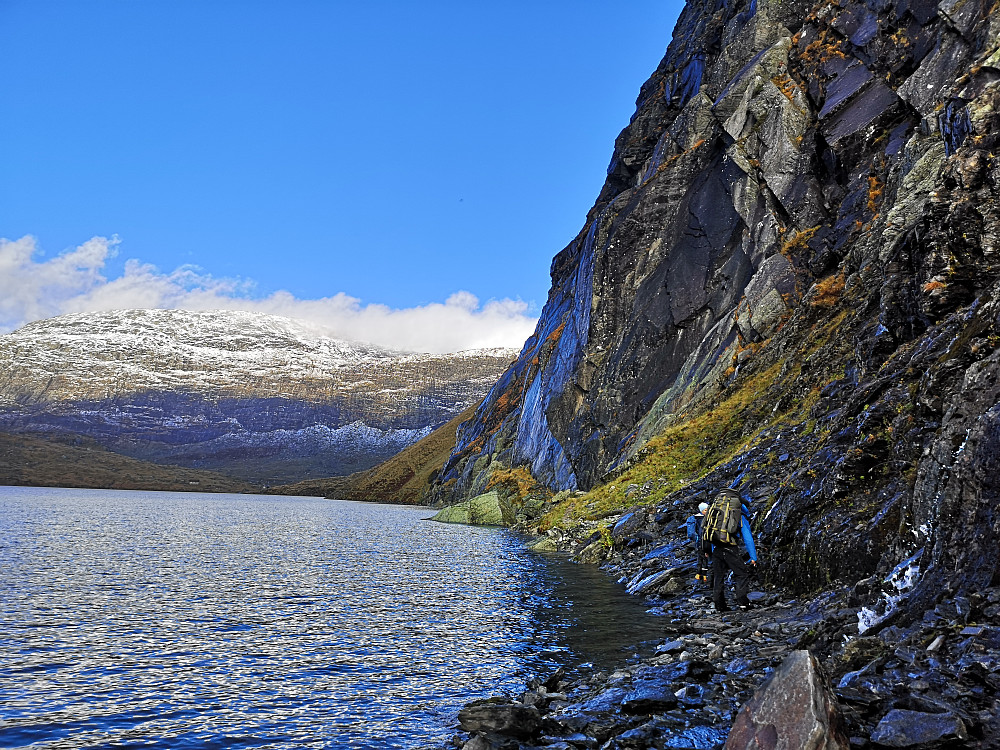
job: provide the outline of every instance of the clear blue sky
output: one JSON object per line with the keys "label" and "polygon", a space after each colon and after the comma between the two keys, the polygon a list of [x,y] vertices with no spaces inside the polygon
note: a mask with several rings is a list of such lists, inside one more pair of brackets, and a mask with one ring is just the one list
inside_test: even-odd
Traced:
{"label": "clear blue sky", "polygon": [[189,263],[210,277],[252,281],[255,297],[283,290],[302,301],[342,294],[397,309],[442,302],[460,290],[480,298],[523,300],[535,316],[546,299],[551,258],[576,235],[602,185],[616,135],[629,121],[638,92],[665,52],[681,4],[675,0],[614,2],[397,2],[152,0],[0,0],[3,53],[0,59],[0,238],[34,237],[33,263],[42,263],[97,236],[118,238],[117,253],[97,269],[105,279],[116,279],[131,258],[167,274]]}

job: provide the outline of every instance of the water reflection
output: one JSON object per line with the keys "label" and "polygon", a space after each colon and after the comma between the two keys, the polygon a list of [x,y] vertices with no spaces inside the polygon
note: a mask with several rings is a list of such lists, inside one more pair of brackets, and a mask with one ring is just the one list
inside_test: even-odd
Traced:
{"label": "water reflection", "polygon": [[253,747],[402,748],[448,737],[458,708],[470,699],[517,688],[532,675],[585,660],[609,665],[623,659],[622,647],[658,634],[660,625],[599,571],[525,551],[523,540],[506,531],[430,523],[425,510],[303,499],[185,494],[0,488],[0,746],[75,747]]}

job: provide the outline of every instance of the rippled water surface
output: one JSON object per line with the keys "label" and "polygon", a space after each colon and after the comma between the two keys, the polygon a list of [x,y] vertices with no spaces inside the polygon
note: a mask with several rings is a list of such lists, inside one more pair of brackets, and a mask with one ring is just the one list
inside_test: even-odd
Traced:
{"label": "rippled water surface", "polygon": [[609,666],[626,658],[626,645],[656,637],[658,623],[598,570],[526,551],[523,540],[507,531],[432,523],[424,509],[300,498],[0,487],[0,747],[233,748],[409,748],[450,738],[458,709],[469,700],[519,688],[530,676],[586,661]]}

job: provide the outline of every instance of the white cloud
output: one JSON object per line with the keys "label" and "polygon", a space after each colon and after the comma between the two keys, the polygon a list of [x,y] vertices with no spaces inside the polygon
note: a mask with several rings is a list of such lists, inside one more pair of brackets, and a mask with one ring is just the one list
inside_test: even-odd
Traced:
{"label": "white cloud", "polygon": [[527,303],[508,299],[482,303],[468,291],[457,291],[445,301],[400,310],[379,304],[363,304],[361,300],[342,293],[320,299],[301,300],[282,290],[262,298],[251,297],[253,282],[216,278],[188,265],[167,274],[150,265],[129,259],[121,276],[109,280],[104,274],[106,261],[117,254],[119,239],[95,237],[77,248],[47,260],[35,260],[38,250],[35,238],[28,236],[12,241],[0,238],[0,332],[12,330],[31,321],[68,313],[137,308],[154,308],[195,310],[228,309],[264,312],[309,321],[335,337],[368,342],[397,349],[440,353],[487,347],[520,347],[534,329],[535,319],[529,316]]}

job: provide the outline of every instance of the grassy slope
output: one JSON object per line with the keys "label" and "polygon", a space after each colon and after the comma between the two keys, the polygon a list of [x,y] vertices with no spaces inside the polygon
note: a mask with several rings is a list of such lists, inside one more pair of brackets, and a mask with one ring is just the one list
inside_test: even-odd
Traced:
{"label": "grassy slope", "polygon": [[125,457],[106,450],[86,438],[44,439],[38,436],[0,434],[0,485],[11,485],[117,489],[133,489],[240,493],[260,491],[253,485],[219,474],[173,466],[162,466]]}
{"label": "grassy slope", "polygon": [[[677,420],[649,441],[628,464],[586,493],[578,493],[562,499],[540,521],[540,528],[571,527],[581,521],[599,519],[625,510],[637,504],[627,494],[628,486],[656,482],[656,488],[643,503],[652,504],[700,479],[748,451],[767,428],[799,426],[809,422],[809,413],[819,396],[820,388],[842,375],[842,366],[852,339],[843,332],[849,327],[847,311],[837,310],[824,319],[828,303],[815,298],[799,314],[798,334],[786,353],[777,353],[768,347],[778,341],[790,339],[779,336],[768,340],[746,368],[747,373],[727,385],[713,398],[679,415]],[[815,364],[805,374],[802,362],[811,361]],[[826,435],[816,432],[815,443],[820,444]]]}
{"label": "grassy slope", "polygon": [[427,436],[390,459],[371,469],[342,477],[313,480],[270,488],[269,493],[278,494],[323,496],[341,499],[407,504],[420,504],[428,487],[431,476],[443,466],[455,444],[456,431],[460,423],[472,417],[479,404],[476,404]]}

